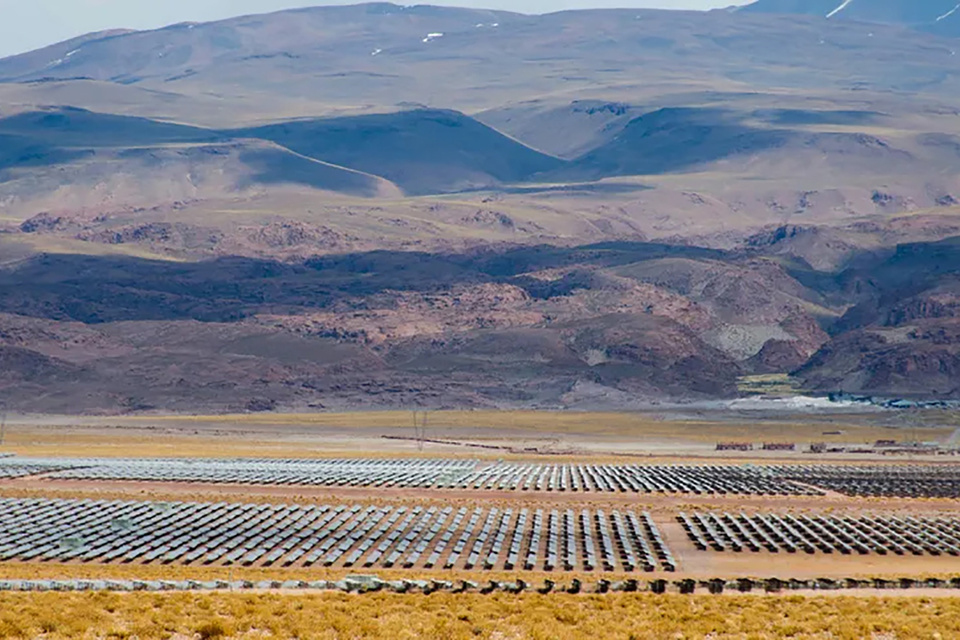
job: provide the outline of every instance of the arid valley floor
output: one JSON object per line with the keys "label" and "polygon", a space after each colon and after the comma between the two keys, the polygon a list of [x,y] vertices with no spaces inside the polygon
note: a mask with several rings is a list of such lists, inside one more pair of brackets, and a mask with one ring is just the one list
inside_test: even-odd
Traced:
{"label": "arid valley floor", "polygon": [[[558,413],[477,411],[420,413],[417,431],[410,413],[76,418],[11,415],[5,429],[0,470],[22,463],[60,465],[0,480],[0,569],[0,583],[30,580],[43,590],[110,580],[145,592],[21,593],[0,591],[0,635],[11,637],[76,637],[82,619],[85,637],[301,637],[556,638],[585,636],[592,625],[604,624],[611,637],[814,637],[950,637],[960,631],[960,607],[952,579],[960,576],[960,557],[951,551],[930,551],[950,535],[933,540],[917,525],[903,536],[889,528],[940,521],[955,529],[960,507],[956,497],[938,494],[936,474],[953,472],[957,459],[947,451],[958,419],[948,412],[772,416]],[[75,541],[60,522],[60,539],[10,543],[18,528],[10,504],[41,505],[54,498],[75,509],[174,509],[135,533],[167,526],[167,533],[109,555],[110,538],[124,538],[126,517],[113,517],[102,539]],[[755,469],[864,469],[879,467],[923,488],[915,498],[860,495],[754,474]],[[238,539],[234,556],[205,545],[198,554],[173,559],[175,542],[204,532],[176,516],[173,504],[192,509],[244,509],[281,514],[262,530],[237,520],[223,527]],[[729,541],[763,536],[767,532],[821,533],[838,545],[829,554],[822,548],[790,549],[789,535],[771,548],[734,550]],[[707,526],[725,548],[699,548],[680,518],[729,514],[732,520]],[[941,453],[851,453],[872,448],[878,440],[941,442]],[[433,486],[394,470],[406,465],[459,464],[461,476],[434,475]],[[360,460],[369,466],[350,481],[284,476],[284,465],[354,473]],[[656,483],[682,478],[686,468],[705,470],[705,490],[657,490]],[[236,462],[274,475],[269,478],[195,479]],[[296,519],[322,505],[337,515],[297,534]],[[343,593],[344,579],[351,574],[377,575],[381,586]],[[816,525],[847,527],[871,547],[840,552],[842,533]],[[55,598],[81,614],[74,618],[36,609]],[[752,451],[715,451],[719,442],[751,444]],[[796,451],[762,451],[763,445],[795,443]],[[351,610],[369,612],[361,626],[348,624]],[[643,478],[650,490],[638,490],[623,478]],[[807,451],[815,441],[829,445],[825,454]],[[714,478],[743,489],[718,490]],[[448,557],[458,539],[464,544],[454,561]],[[196,580],[185,593],[170,585]],[[440,546],[442,532],[450,531],[449,546]],[[612,614],[617,610],[633,612],[628,620]],[[322,552],[295,555],[301,546]],[[910,478],[920,468],[932,475]]]}
{"label": "arid valley floor", "polygon": [[[177,19],[132,31],[112,6],[169,7],[176,3],[40,1],[17,6],[65,4],[105,18],[104,29],[0,59],[0,639],[281,638],[455,640],[960,638],[960,43],[959,0],[767,0],[704,11],[594,8],[537,13],[522,1],[507,9],[373,3]],[[279,0],[234,0],[230,10],[273,11]]]}

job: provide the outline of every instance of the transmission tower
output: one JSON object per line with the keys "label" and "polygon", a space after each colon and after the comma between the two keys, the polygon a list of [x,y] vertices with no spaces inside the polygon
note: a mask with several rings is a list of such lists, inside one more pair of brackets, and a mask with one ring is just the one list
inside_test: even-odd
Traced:
{"label": "transmission tower", "polygon": [[413,416],[414,438],[417,445],[418,451],[423,451],[426,432],[428,412],[424,411],[421,416],[417,411],[413,411]]}

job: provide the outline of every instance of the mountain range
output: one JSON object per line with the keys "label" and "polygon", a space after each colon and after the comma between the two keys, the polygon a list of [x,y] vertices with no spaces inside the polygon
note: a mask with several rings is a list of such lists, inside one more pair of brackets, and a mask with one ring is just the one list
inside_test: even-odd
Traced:
{"label": "mountain range", "polygon": [[960,118],[960,76],[950,3],[854,0],[845,3],[762,0],[743,8],[716,11],[586,10],[536,16],[471,9],[375,4],[311,8],[154,30],[98,32],[0,61],[0,398],[7,407],[32,411],[223,411],[373,407],[634,407],[662,401],[736,397],[743,376],[789,373],[798,389],[931,398],[960,396]]}
{"label": "mountain range", "polygon": [[960,36],[960,4],[951,0],[758,0],[738,10],[747,13],[762,13],[808,15],[836,19],[895,24],[949,36]]}

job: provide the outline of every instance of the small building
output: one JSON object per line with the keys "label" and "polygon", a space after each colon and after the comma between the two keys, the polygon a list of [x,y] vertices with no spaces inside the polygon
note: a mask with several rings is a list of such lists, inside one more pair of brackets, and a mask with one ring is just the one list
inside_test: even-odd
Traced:
{"label": "small building", "polygon": [[721,442],[716,445],[716,451],[753,451],[753,444],[744,442],[727,442],[725,443]]}
{"label": "small building", "polygon": [[764,443],[761,450],[768,451],[796,451],[796,443]]}

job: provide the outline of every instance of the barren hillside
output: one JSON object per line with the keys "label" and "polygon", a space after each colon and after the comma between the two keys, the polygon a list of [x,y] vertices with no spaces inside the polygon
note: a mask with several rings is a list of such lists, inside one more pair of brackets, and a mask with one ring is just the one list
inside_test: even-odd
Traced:
{"label": "barren hillside", "polygon": [[817,5],[763,0],[737,11],[590,10],[543,15],[384,4],[312,8],[141,32],[113,31],[94,34],[0,61],[0,395],[8,406],[37,411],[251,410],[370,406],[631,407],[659,401],[733,397],[742,374],[791,373],[807,389],[932,397],[956,396],[955,301],[960,225],[960,88],[949,16],[909,2],[855,0],[841,11]]}

